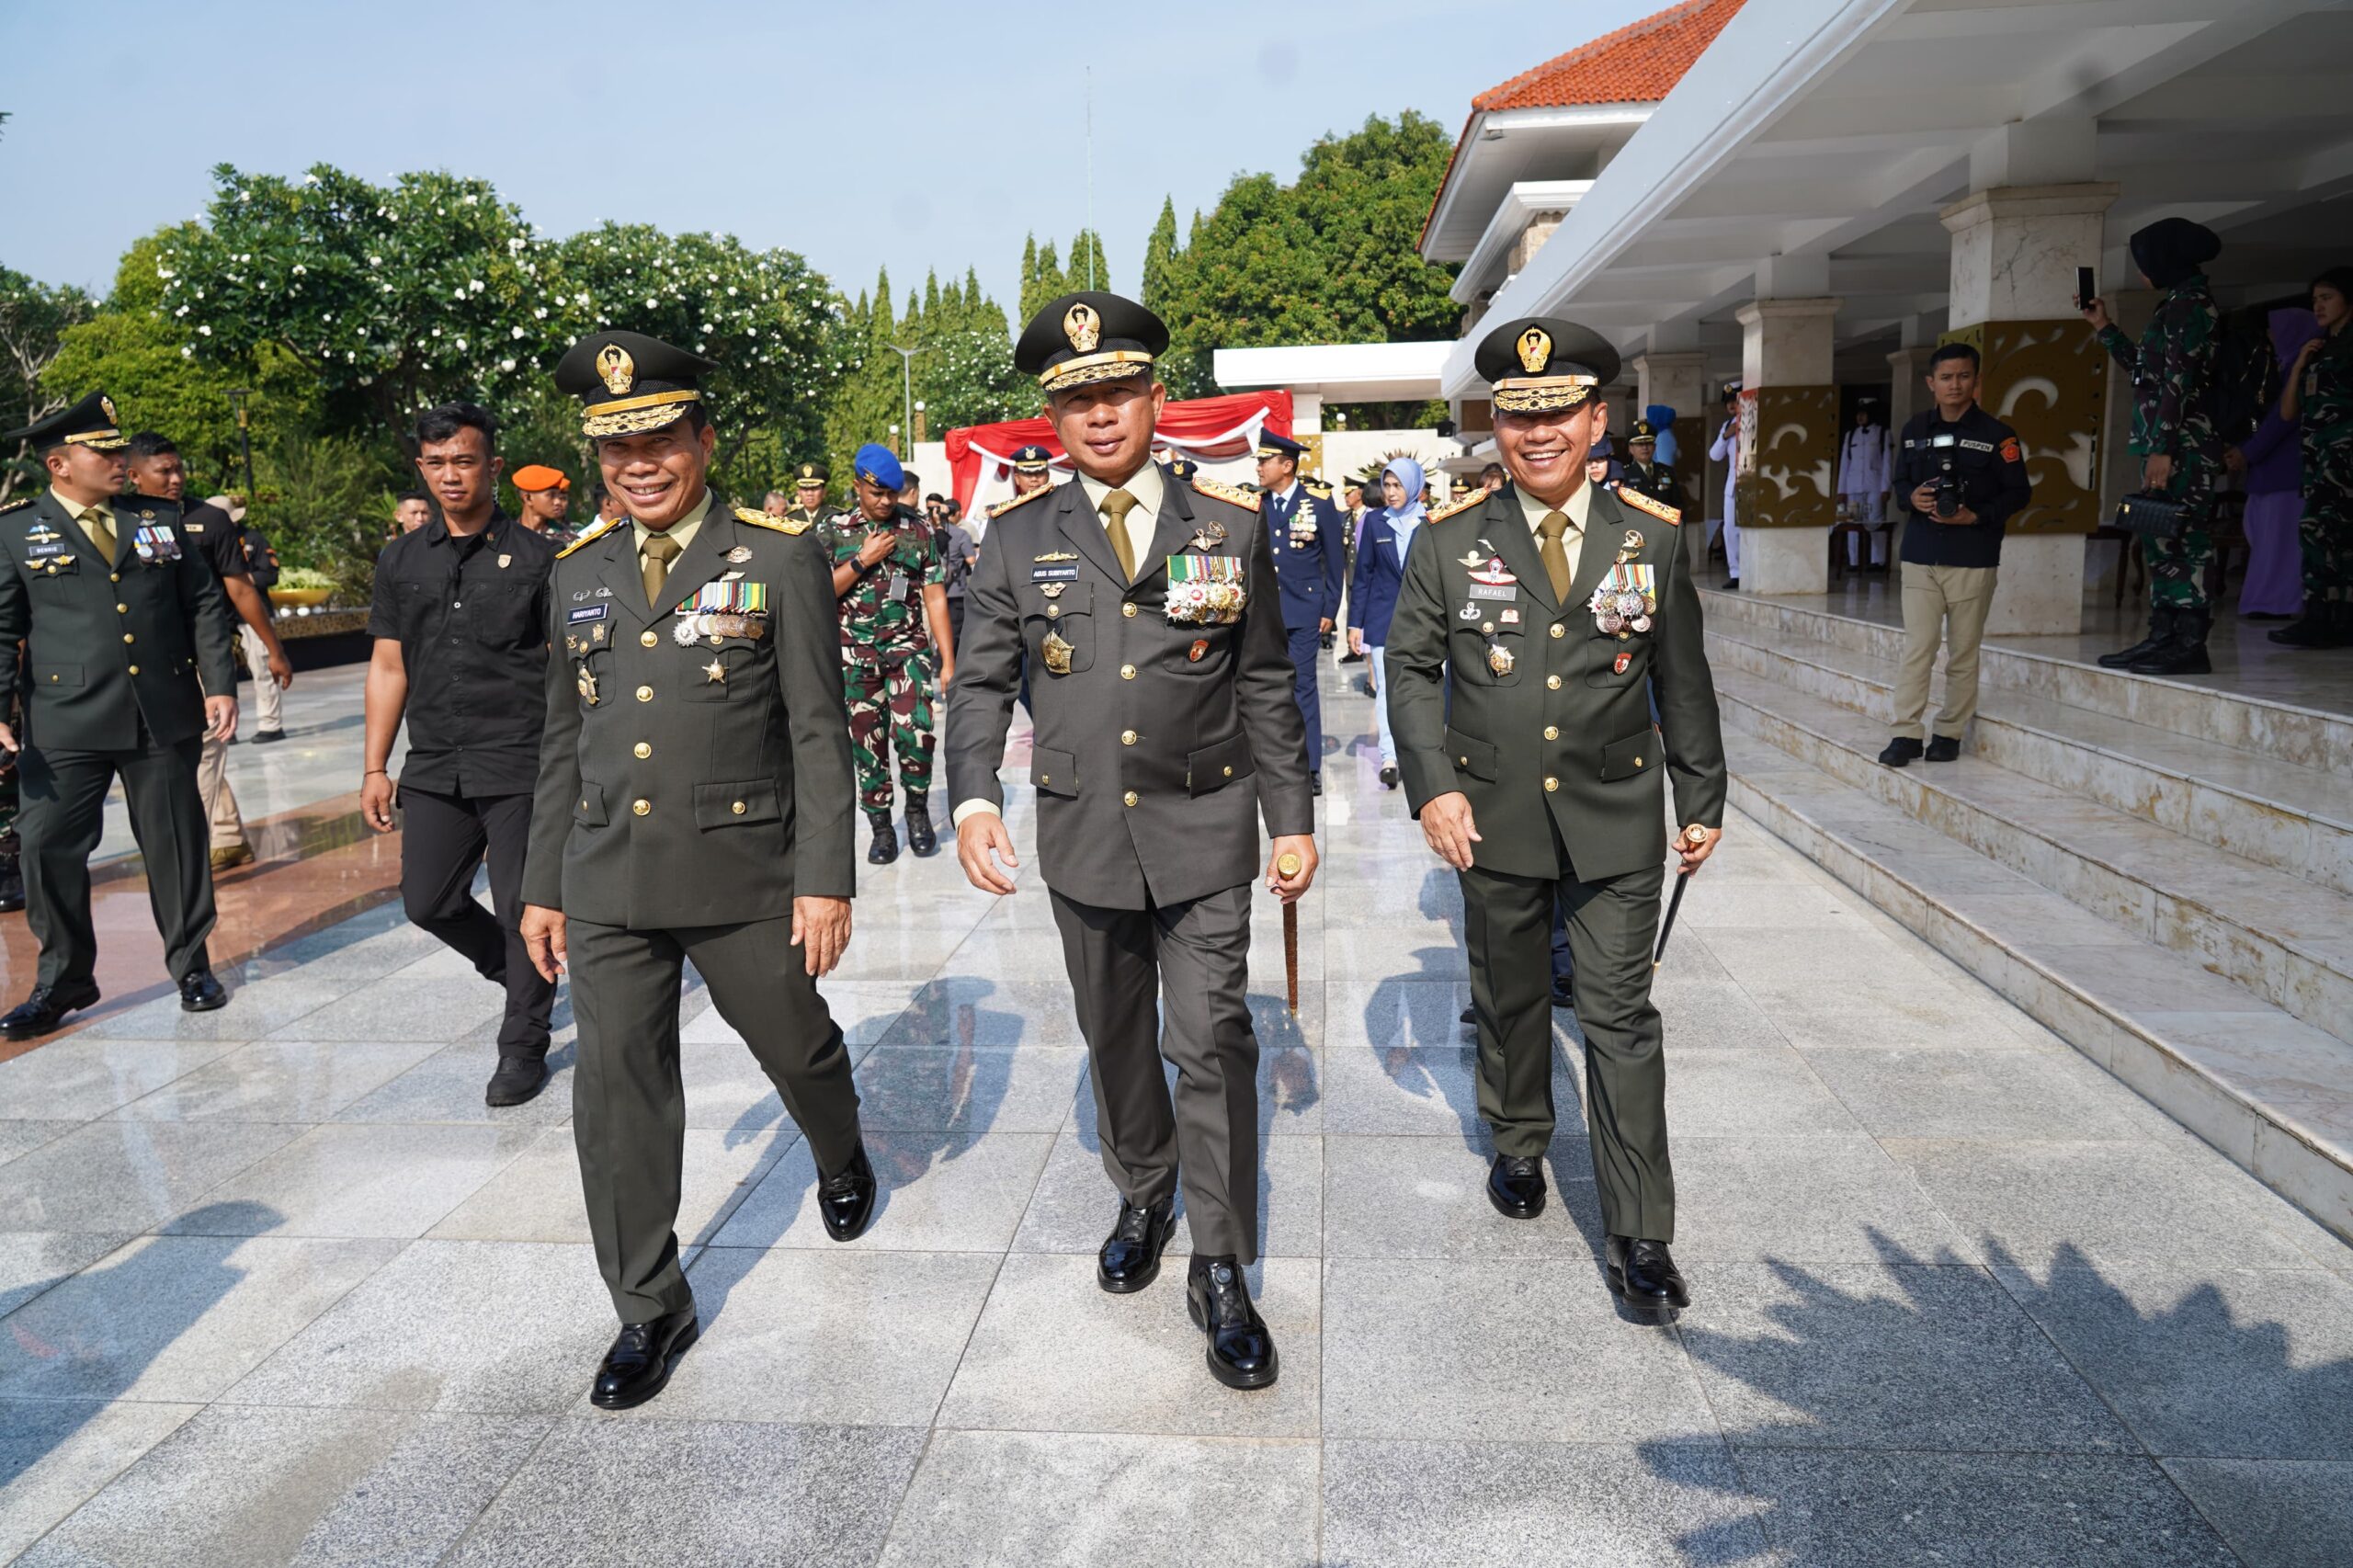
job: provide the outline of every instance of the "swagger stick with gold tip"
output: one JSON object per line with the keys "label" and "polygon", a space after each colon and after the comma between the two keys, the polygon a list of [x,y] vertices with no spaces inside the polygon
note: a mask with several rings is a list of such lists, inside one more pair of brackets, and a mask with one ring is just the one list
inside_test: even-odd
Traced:
{"label": "swagger stick with gold tip", "polygon": [[[1683,897],[1690,880],[1689,873],[1678,872],[1676,886],[1662,924],[1654,959],[1654,972],[1663,964],[1664,953]],[[1695,824],[1684,834],[1683,842],[1695,848],[1707,842],[1706,830]]]}
{"label": "swagger stick with gold tip", "polygon": [[[1293,899],[1283,903],[1283,925],[1288,1009],[1292,1016],[1297,1016],[1299,1001],[1299,944],[1297,903]],[[1297,854],[1287,852],[1277,858],[1277,871],[1286,881],[1297,876],[1303,862]]]}

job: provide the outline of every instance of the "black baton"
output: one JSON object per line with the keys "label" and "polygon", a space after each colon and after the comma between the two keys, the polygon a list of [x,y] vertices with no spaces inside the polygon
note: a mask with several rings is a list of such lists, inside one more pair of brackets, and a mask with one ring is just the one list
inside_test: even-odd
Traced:
{"label": "black baton", "polygon": [[1676,886],[1659,933],[1654,961],[1654,971],[1662,965],[1665,951],[1682,900],[1690,880],[1689,874],[1677,873]]}

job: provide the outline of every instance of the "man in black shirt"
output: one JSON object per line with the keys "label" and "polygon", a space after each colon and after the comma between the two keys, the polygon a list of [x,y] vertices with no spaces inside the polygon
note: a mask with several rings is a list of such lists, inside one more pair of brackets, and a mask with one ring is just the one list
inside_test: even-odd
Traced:
{"label": "man in black shirt", "polygon": [[[1894,736],[1877,760],[1899,768],[1913,760],[1949,761],[1958,757],[1961,733],[1976,711],[1980,642],[1994,593],[2005,524],[2029,503],[2031,490],[2016,433],[1977,405],[1980,355],[1969,344],[1947,343],[1932,354],[1927,383],[1935,405],[1907,421],[1896,448],[1892,490],[1902,518],[1902,606],[1906,642],[1895,691]],[[1922,725],[1938,643],[1949,641],[1945,699],[1924,751]]]}
{"label": "man in black shirt", "polygon": [[[364,816],[378,833],[392,831],[395,799],[404,812],[402,889],[408,918],[469,959],[483,977],[506,987],[507,1006],[499,1037],[500,1061],[484,1097],[493,1108],[520,1104],[536,1096],[545,1082],[554,984],[539,974],[519,935],[522,881],[546,703],[548,584],[556,551],[541,535],[496,510],[495,421],[474,404],[448,403],[426,412],[416,424],[417,466],[438,506],[435,519],[389,543],[379,557],[369,631],[376,640],[365,687]],[[396,797],[386,762],[404,713],[411,742]],[[483,910],[470,890],[486,850],[495,917]]]}

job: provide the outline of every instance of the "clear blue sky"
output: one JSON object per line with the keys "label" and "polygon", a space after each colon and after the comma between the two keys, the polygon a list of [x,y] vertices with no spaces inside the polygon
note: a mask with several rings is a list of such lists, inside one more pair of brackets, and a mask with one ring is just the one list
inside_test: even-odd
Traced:
{"label": "clear blue sky", "polygon": [[43,280],[106,290],[127,243],[160,223],[200,213],[214,164],[289,174],[323,161],[370,178],[432,166],[489,178],[546,233],[564,235],[608,218],[735,233],[750,244],[795,249],[854,295],[887,263],[902,302],[907,283],[977,266],[983,286],[1010,310],[1025,232],[1067,245],[1086,212],[1084,65],[1094,69],[1094,206],[1117,288],[1133,290],[1143,244],[1165,193],[1184,215],[1211,204],[1234,173],[1268,169],[1288,182],[1316,136],[1412,107],[1459,131],[1474,93],[1665,3],[1660,0],[1492,0],[1473,7],[1406,0],[1201,1],[1185,6],[972,6],[877,0],[817,5],[689,0],[360,5],[324,0],[99,0],[64,8],[0,0],[0,56],[15,65],[0,93],[0,210],[9,213],[0,262]]}

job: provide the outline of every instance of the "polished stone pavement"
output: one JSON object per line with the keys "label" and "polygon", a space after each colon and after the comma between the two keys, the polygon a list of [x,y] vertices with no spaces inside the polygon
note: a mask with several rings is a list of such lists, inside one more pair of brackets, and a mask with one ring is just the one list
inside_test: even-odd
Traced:
{"label": "polished stone pavement", "polygon": [[1689,896],[1661,974],[1685,1264],[1699,1300],[1673,1328],[1621,1317],[1601,1280],[1573,1018],[1559,1014],[1554,1204],[1534,1223],[1506,1222],[1483,1202],[1458,895],[1367,752],[1370,703],[1343,688],[1330,669],[1324,877],[1302,908],[1300,1015],[1286,1014],[1277,907],[1262,896],[1251,998],[1261,1028],[1265,1258],[1253,1278],[1285,1358],[1273,1390],[1237,1395],[1211,1383],[1183,1305],[1181,1265],[1134,1298],[1097,1291],[1090,1256],[1112,1212],[1056,940],[1033,871],[1003,904],[965,888],[948,856],[867,875],[848,962],[827,991],[852,1040],[885,1207],[869,1237],[831,1245],[811,1210],[812,1163],[775,1096],[699,990],[688,997],[686,1239],[707,1333],[656,1403],[616,1417],[582,1397],[612,1324],[590,1256],[568,1125],[569,1049],[551,1094],[511,1112],[483,1108],[498,997],[388,906],[245,963],[229,1008],[192,1018],[157,1002],[0,1064],[0,1558],[43,1564],[464,1563],[2031,1564],[2340,1563],[2353,1560],[2353,1252],[1799,856],[1741,819]]}

